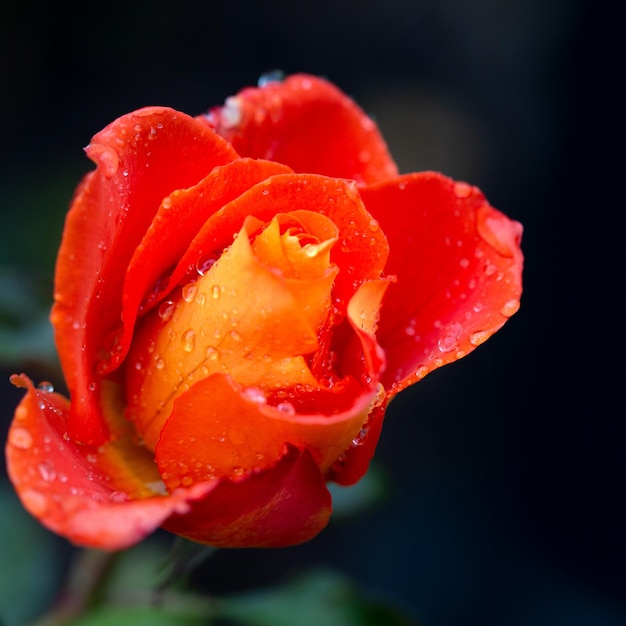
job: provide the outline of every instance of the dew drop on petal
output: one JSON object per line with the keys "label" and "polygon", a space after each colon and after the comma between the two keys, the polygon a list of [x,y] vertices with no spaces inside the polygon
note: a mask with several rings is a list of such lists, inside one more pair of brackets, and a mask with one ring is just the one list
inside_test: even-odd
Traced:
{"label": "dew drop on petal", "polygon": [[451,351],[455,349],[458,345],[458,341],[456,337],[450,335],[443,337],[438,340],[438,347],[440,351],[446,353]]}
{"label": "dew drop on petal", "polygon": [[239,99],[235,96],[226,98],[224,106],[221,108],[219,113],[221,126],[225,129],[231,129],[237,126],[241,122],[242,113]]}
{"label": "dew drop on petal", "polygon": [[38,468],[39,473],[42,479],[47,482],[52,482],[57,476],[56,472],[52,466],[48,463],[44,462],[39,465]]}
{"label": "dew drop on petal", "polygon": [[485,342],[491,335],[491,332],[486,330],[481,330],[472,333],[469,338],[470,343],[474,346],[478,346]]}
{"label": "dew drop on petal", "polygon": [[520,301],[516,299],[511,299],[504,304],[500,310],[501,314],[506,317],[510,317],[518,311],[520,307]]}
{"label": "dew drop on petal", "polygon": [[36,516],[41,516],[45,514],[48,508],[48,500],[45,495],[44,495],[38,491],[31,489],[27,489],[20,494],[21,499],[26,509]]}
{"label": "dew drop on petal", "polygon": [[255,403],[260,404],[265,404],[267,401],[265,394],[261,388],[252,386],[253,387],[248,387],[243,390],[243,396],[247,399]]}
{"label": "dew drop on petal", "polygon": [[466,198],[472,195],[473,190],[472,186],[462,181],[454,182],[453,190],[454,194],[459,198]]}
{"label": "dew drop on petal", "polygon": [[280,70],[271,70],[261,74],[257,82],[258,87],[262,88],[269,84],[274,83],[279,83],[283,81],[285,76],[284,72]]}
{"label": "dew drop on petal", "polygon": [[196,270],[199,275],[202,276],[206,274],[217,260],[212,256],[207,256],[205,257],[200,257],[196,263]]}
{"label": "dew drop on petal", "polygon": [[195,349],[196,334],[193,329],[187,329],[181,336],[181,340],[183,348],[186,352],[191,352]]}
{"label": "dew drop on petal", "polygon": [[176,306],[172,301],[168,300],[163,302],[159,307],[158,312],[159,317],[164,321],[167,321],[171,319],[174,313]]}
{"label": "dew drop on petal", "polygon": [[221,294],[221,289],[219,285],[213,285],[211,289],[211,296],[215,299],[219,299]]}
{"label": "dew drop on petal", "polygon": [[362,445],[366,442],[368,434],[368,428],[366,423],[360,429],[353,439],[351,443],[352,447],[357,447]]}
{"label": "dew drop on petal", "polygon": [[14,427],[9,431],[9,435],[8,440],[10,444],[17,448],[26,450],[32,446],[33,440],[31,433],[27,429],[23,427]]}
{"label": "dew drop on petal", "polygon": [[285,415],[295,415],[296,411],[294,406],[289,402],[282,402],[276,405],[276,410]]}
{"label": "dew drop on petal", "polygon": [[126,502],[130,499],[129,498],[126,494],[120,491],[112,491],[109,495],[109,500],[112,502],[117,503],[121,503]]}
{"label": "dew drop on petal", "polygon": [[419,379],[424,378],[429,372],[429,370],[428,366],[424,365],[420,365],[416,370],[415,372],[415,376]]}
{"label": "dew drop on petal", "polygon": [[378,384],[372,405],[372,409],[378,407],[385,401],[386,394],[384,386],[380,382]]}
{"label": "dew drop on petal", "polygon": [[55,390],[53,384],[47,381],[42,381],[37,387],[37,389],[45,393],[51,393]]}
{"label": "dew drop on petal", "polygon": [[208,346],[205,351],[205,356],[210,360],[216,361],[219,356],[219,352],[216,348],[212,346]]}
{"label": "dew drop on petal", "polygon": [[195,283],[190,283],[182,287],[182,297],[186,302],[191,303],[193,302],[196,296],[198,287]]}

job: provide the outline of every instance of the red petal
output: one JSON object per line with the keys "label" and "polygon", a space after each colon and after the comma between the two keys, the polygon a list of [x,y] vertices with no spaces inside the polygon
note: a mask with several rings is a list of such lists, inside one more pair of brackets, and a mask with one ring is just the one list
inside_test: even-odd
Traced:
{"label": "red petal", "polygon": [[223,547],[281,547],[293,545],[309,540],[325,527],[331,512],[331,498],[319,469],[309,453],[289,446],[287,451],[276,465],[269,470],[251,474],[239,481],[223,481],[206,496],[204,483],[191,488],[189,492],[199,491],[200,499],[196,502],[192,502],[190,511],[182,515],[173,515],[164,525],[165,529],[195,541]]}
{"label": "red petal", "polygon": [[[126,356],[132,337],[133,329],[140,303],[144,300],[145,306],[157,302],[174,286],[171,280],[161,280],[167,271],[177,264],[206,220],[219,209],[258,182],[276,174],[288,172],[290,168],[276,163],[246,159],[239,159],[223,166],[214,168],[200,183],[188,189],[177,190],[164,198],[152,223],[134,253],[126,275],[123,298],[123,314],[124,326],[113,366]],[[195,266],[205,259],[204,251],[198,251]],[[147,293],[152,286],[154,293]]]}
{"label": "red petal", "polygon": [[96,458],[98,453],[94,448],[78,445],[68,440],[64,425],[69,406],[68,400],[58,394],[36,390],[25,376],[15,376],[11,380],[19,386],[27,388],[28,392],[16,410],[15,418],[10,428],[6,452],[8,474],[25,508],[50,530],[67,538],[76,544],[108,550],[122,549],[136,543],[162,524],[173,512],[186,510],[187,493],[178,493],[168,497],[129,500],[128,495],[118,490],[109,476],[101,471]]}
{"label": "red petal", "polygon": [[246,88],[235,97],[227,98],[225,106],[212,110],[207,119],[222,136],[226,138],[242,156],[268,159],[286,164],[296,171],[322,174],[334,177],[355,179],[360,183],[374,183],[397,175],[397,168],[374,122],[349,98],[332,84],[317,77],[306,75],[292,75],[282,82],[271,82],[260,88]]}
{"label": "red petal", "polygon": [[86,152],[98,165],[97,170],[86,176],[75,197],[67,219],[57,263],[52,319],[63,370],[73,399],[68,422],[70,436],[84,442],[102,441],[106,428],[98,412],[97,393],[87,387],[95,381],[96,361],[102,357],[97,351],[102,346],[103,336],[115,330],[120,321],[123,278],[131,258],[158,209],[162,199],[175,190],[193,185],[215,167],[238,157],[232,148],[205,125],[192,118],[170,109],[151,107],[121,117],[95,136]]}
{"label": "red petal", "polygon": [[387,366],[382,382],[394,393],[421,378],[430,371],[464,356],[498,330],[519,307],[523,259],[519,245],[522,227],[489,205],[478,189],[434,173],[421,173],[404,176],[360,191],[369,211],[378,219],[390,243],[390,255],[386,271],[397,276],[397,284],[391,285],[384,300],[377,337],[386,354]]}

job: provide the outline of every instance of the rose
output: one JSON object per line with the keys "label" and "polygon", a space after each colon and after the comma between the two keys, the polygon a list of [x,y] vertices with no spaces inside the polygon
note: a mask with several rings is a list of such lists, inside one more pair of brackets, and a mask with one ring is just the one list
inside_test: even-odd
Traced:
{"label": "rose", "polygon": [[121,117],[95,136],[86,151],[98,167],[79,185],[67,219],[57,263],[52,324],[71,403],[45,383],[36,388],[24,374],[11,379],[28,391],[16,410],[7,445],[8,472],[25,507],[47,527],[79,544],[115,550],[132,544],[159,526],[197,541],[223,546],[284,546],[310,539],[326,525],[332,508],[325,482],[354,483],[366,472],[380,433],[385,407],[395,394],[433,369],[462,357],[490,336],[518,309],[521,290],[520,226],[491,207],[476,188],[432,172],[400,176],[374,123],[348,98],[328,82],[304,74],[243,91],[206,115],[194,118],[167,108],[145,108]]}

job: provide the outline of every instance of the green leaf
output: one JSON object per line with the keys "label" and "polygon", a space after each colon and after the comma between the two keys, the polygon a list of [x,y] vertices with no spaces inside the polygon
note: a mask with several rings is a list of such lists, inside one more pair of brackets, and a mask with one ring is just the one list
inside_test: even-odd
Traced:
{"label": "green leaf", "polygon": [[372,464],[363,478],[354,485],[346,487],[333,483],[327,485],[333,500],[333,514],[331,518],[332,522],[356,515],[382,501],[387,492],[387,483],[385,477],[379,468]]}
{"label": "green leaf", "polygon": [[60,582],[50,573],[58,570],[58,555],[53,535],[47,531],[24,510],[13,491],[4,486],[0,486],[0,621],[3,626],[22,626],[31,622],[51,601]]}
{"label": "green leaf", "polygon": [[69,622],[67,626],[120,626],[124,625],[141,626],[196,626],[210,623],[204,614],[191,615],[183,611],[171,611],[158,606],[150,607],[126,607],[102,606],[92,610],[79,618]]}
{"label": "green leaf", "polygon": [[326,571],[318,571],[307,575],[281,588],[269,589],[216,599],[218,616],[235,621],[242,626],[319,626],[406,626],[415,624],[393,607],[382,601],[360,592],[345,578],[337,574]]}
{"label": "green leaf", "polygon": [[17,268],[0,268],[0,363],[12,366],[24,366],[31,363],[58,371],[58,365],[51,326],[48,319],[52,298],[52,278],[47,275],[40,275]]}

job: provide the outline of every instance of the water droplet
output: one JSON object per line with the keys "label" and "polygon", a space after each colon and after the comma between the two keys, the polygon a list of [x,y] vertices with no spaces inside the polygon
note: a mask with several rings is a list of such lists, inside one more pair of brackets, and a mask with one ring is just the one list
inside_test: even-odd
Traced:
{"label": "water droplet", "polygon": [[171,197],[167,196],[169,197],[164,198],[161,203],[162,208],[167,210],[171,208],[172,204],[172,200]]}
{"label": "water droplet", "polygon": [[224,129],[231,129],[235,127],[240,123],[242,114],[241,109],[240,102],[237,97],[227,97],[224,106],[219,110],[220,124]]}
{"label": "water droplet", "polygon": [[476,302],[473,306],[473,308],[474,312],[478,313],[482,310],[484,306],[483,303],[479,302]]}
{"label": "water droplet", "polygon": [[156,369],[160,370],[164,368],[165,366],[165,361],[161,358],[156,358],[155,361],[155,365]]}
{"label": "water droplet", "polygon": [[385,399],[386,395],[384,386],[380,382],[378,384],[371,408],[376,408],[382,405]]}
{"label": "water droplet", "polygon": [[351,443],[352,446],[357,447],[362,445],[366,442],[368,434],[368,430],[367,424],[364,424],[358,432],[353,439]]}
{"label": "water droplet", "polygon": [[213,285],[211,289],[211,296],[215,299],[219,299],[221,294],[221,289],[219,285]]}
{"label": "water droplet", "polygon": [[182,297],[186,302],[191,303],[193,302],[197,293],[198,288],[196,283],[190,283],[183,286],[182,291]]}
{"label": "water droplet", "polygon": [[285,76],[283,71],[277,69],[262,73],[259,78],[257,84],[260,89],[272,83],[279,83],[283,81]]}
{"label": "water droplet", "polygon": [[33,440],[32,436],[26,428],[22,427],[13,427],[9,432],[8,440],[10,444],[17,448],[22,449],[28,449],[32,446]]}
{"label": "water droplet", "polygon": [[478,346],[485,342],[491,335],[491,332],[486,330],[482,330],[474,332],[470,335],[469,339],[470,343],[474,346]]}
{"label": "water droplet", "polygon": [[176,306],[171,300],[162,302],[158,309],[158,314],[161,319],[166,322],[171,319],[174,313]]}
{"label": "water droplet", "polygon": [[105,177],[110,178],[115,175],[119,167],[119,156],[117,152],[111,148],[103,146],[102,144],[92,144],[91,147],[94,155],[97,159],[103,170]]}
{"label": "water droplet", "polygon": [[182,477],[180,481],[183,486],[191,486],[194,482],[193,478],[191,476],[187,475]]}
{"label": "water droplet", "polygon": [[506,317],[510,317],[518,311],[520,307],[520,301],[517,299],[511,299],[504,304],[500,310],[501,314]]}
{"label": "water droplet", "polygon": [[313,258],[317,255],[319,251],[319,247],[316,245],[312,244],[308,244],[304,246],[303,250],[305,255],[309,258]]}
{"label": "water droplet", "polygon": [[242,338],[240,334],[235,330],[233,330],[230,332],[230,336],[232,340],[238,342],[242,340]]}
{"label": "water droplet", "polygon": [[522,226],[518,222],[512,221],[500,214],[495,213],[491,207],[485,205],[477,211],[476,224],[477,230],[481,238],[497,252],[504,257],[512,257],[514,254],[514,250],[522,234]]}
{"label": "water droplet", "polygon": [[52,482],[57,476],[56,472],[52,466],[45,462],[39,465],[38,468],[39,473],[42,479],[47,482]]}
{"label": "water droplet", "polygon": [[466,269],[470,264],[469,260],[465,258],[463,258],[459,261],[459,265],[464,269]]}
{"label": "water droplet", "polygon": [[196,264],[196,269],[197,273],[201,276],[205,275],[211,268],[217,260],[214,256],[208,256],[206,257],[200,257]]}
{"label": "water droplet", "polygon": [[257,387],[248,387],[243,390],[243,396],[247,399],[255,403],[260,404],[264,404],[268,401],[263,390]]}
{"label": "water droplet", "polygon": [[440,351],[445,353],[449,352],[453,350],[457,347],[458,343],[457,338],[450,335],[451,336],[446,336],[439,339],[438,343],[438,347]]}
{"label": "water droplet", "polygon": [[214,361],[219,357],[219,352],[216,348],[212,346],[208,346],[205,351],[205,354],[208,359]]}
{"label": "water droplet", "polygon": [[416,370],[415,372],[415,376],[419,379],[421,379],[425,377],[429,372],[429,370],[428,366],[424,365],[420,365]]}
{"label": "water droplet", "polygon": [[112,502],[117,503],[121,503],[126,502],[130,499],[129,498],[126,494],[120,491],[112,491],[109,495],[109,500]]}
{"label": "water droplet", "polygon": [[45,495],[44,495],[38,491],[31,489],[27,489],[20,494],[21,499],[23,504],[28,511],[35,516],[39,517],[45,514],[48,508],[48,500]]}
{"label": "water droplet", "polygon": [[370,231],[375,232],[379,231],[380,230],[380,226],[377,220],[371,218],[368,224]]}
{"label": "water droplet", "polygon": [[294,406],[289,402],[282,402],[275,406],[277,411],[285,415],[295,415],[296,411]]}
{"label": "water droplet", "polygon": [[181,340],[183,348],[186,352],[191,352],[195,349],[196,334],[193,329],[187,329],[181,336]]}
{"label": "water droplet", "polygon": [[47,381],[41,381],[37,387],[37,389],[45,393],[51,393],[55,390],[53,384]]}
{"label": "water droplet", "polygon": [[472,186],[464,182],[459,181],[454,183],[453,190],[454,194],[459,198],[466,198],[473,194],[473,190]]}

